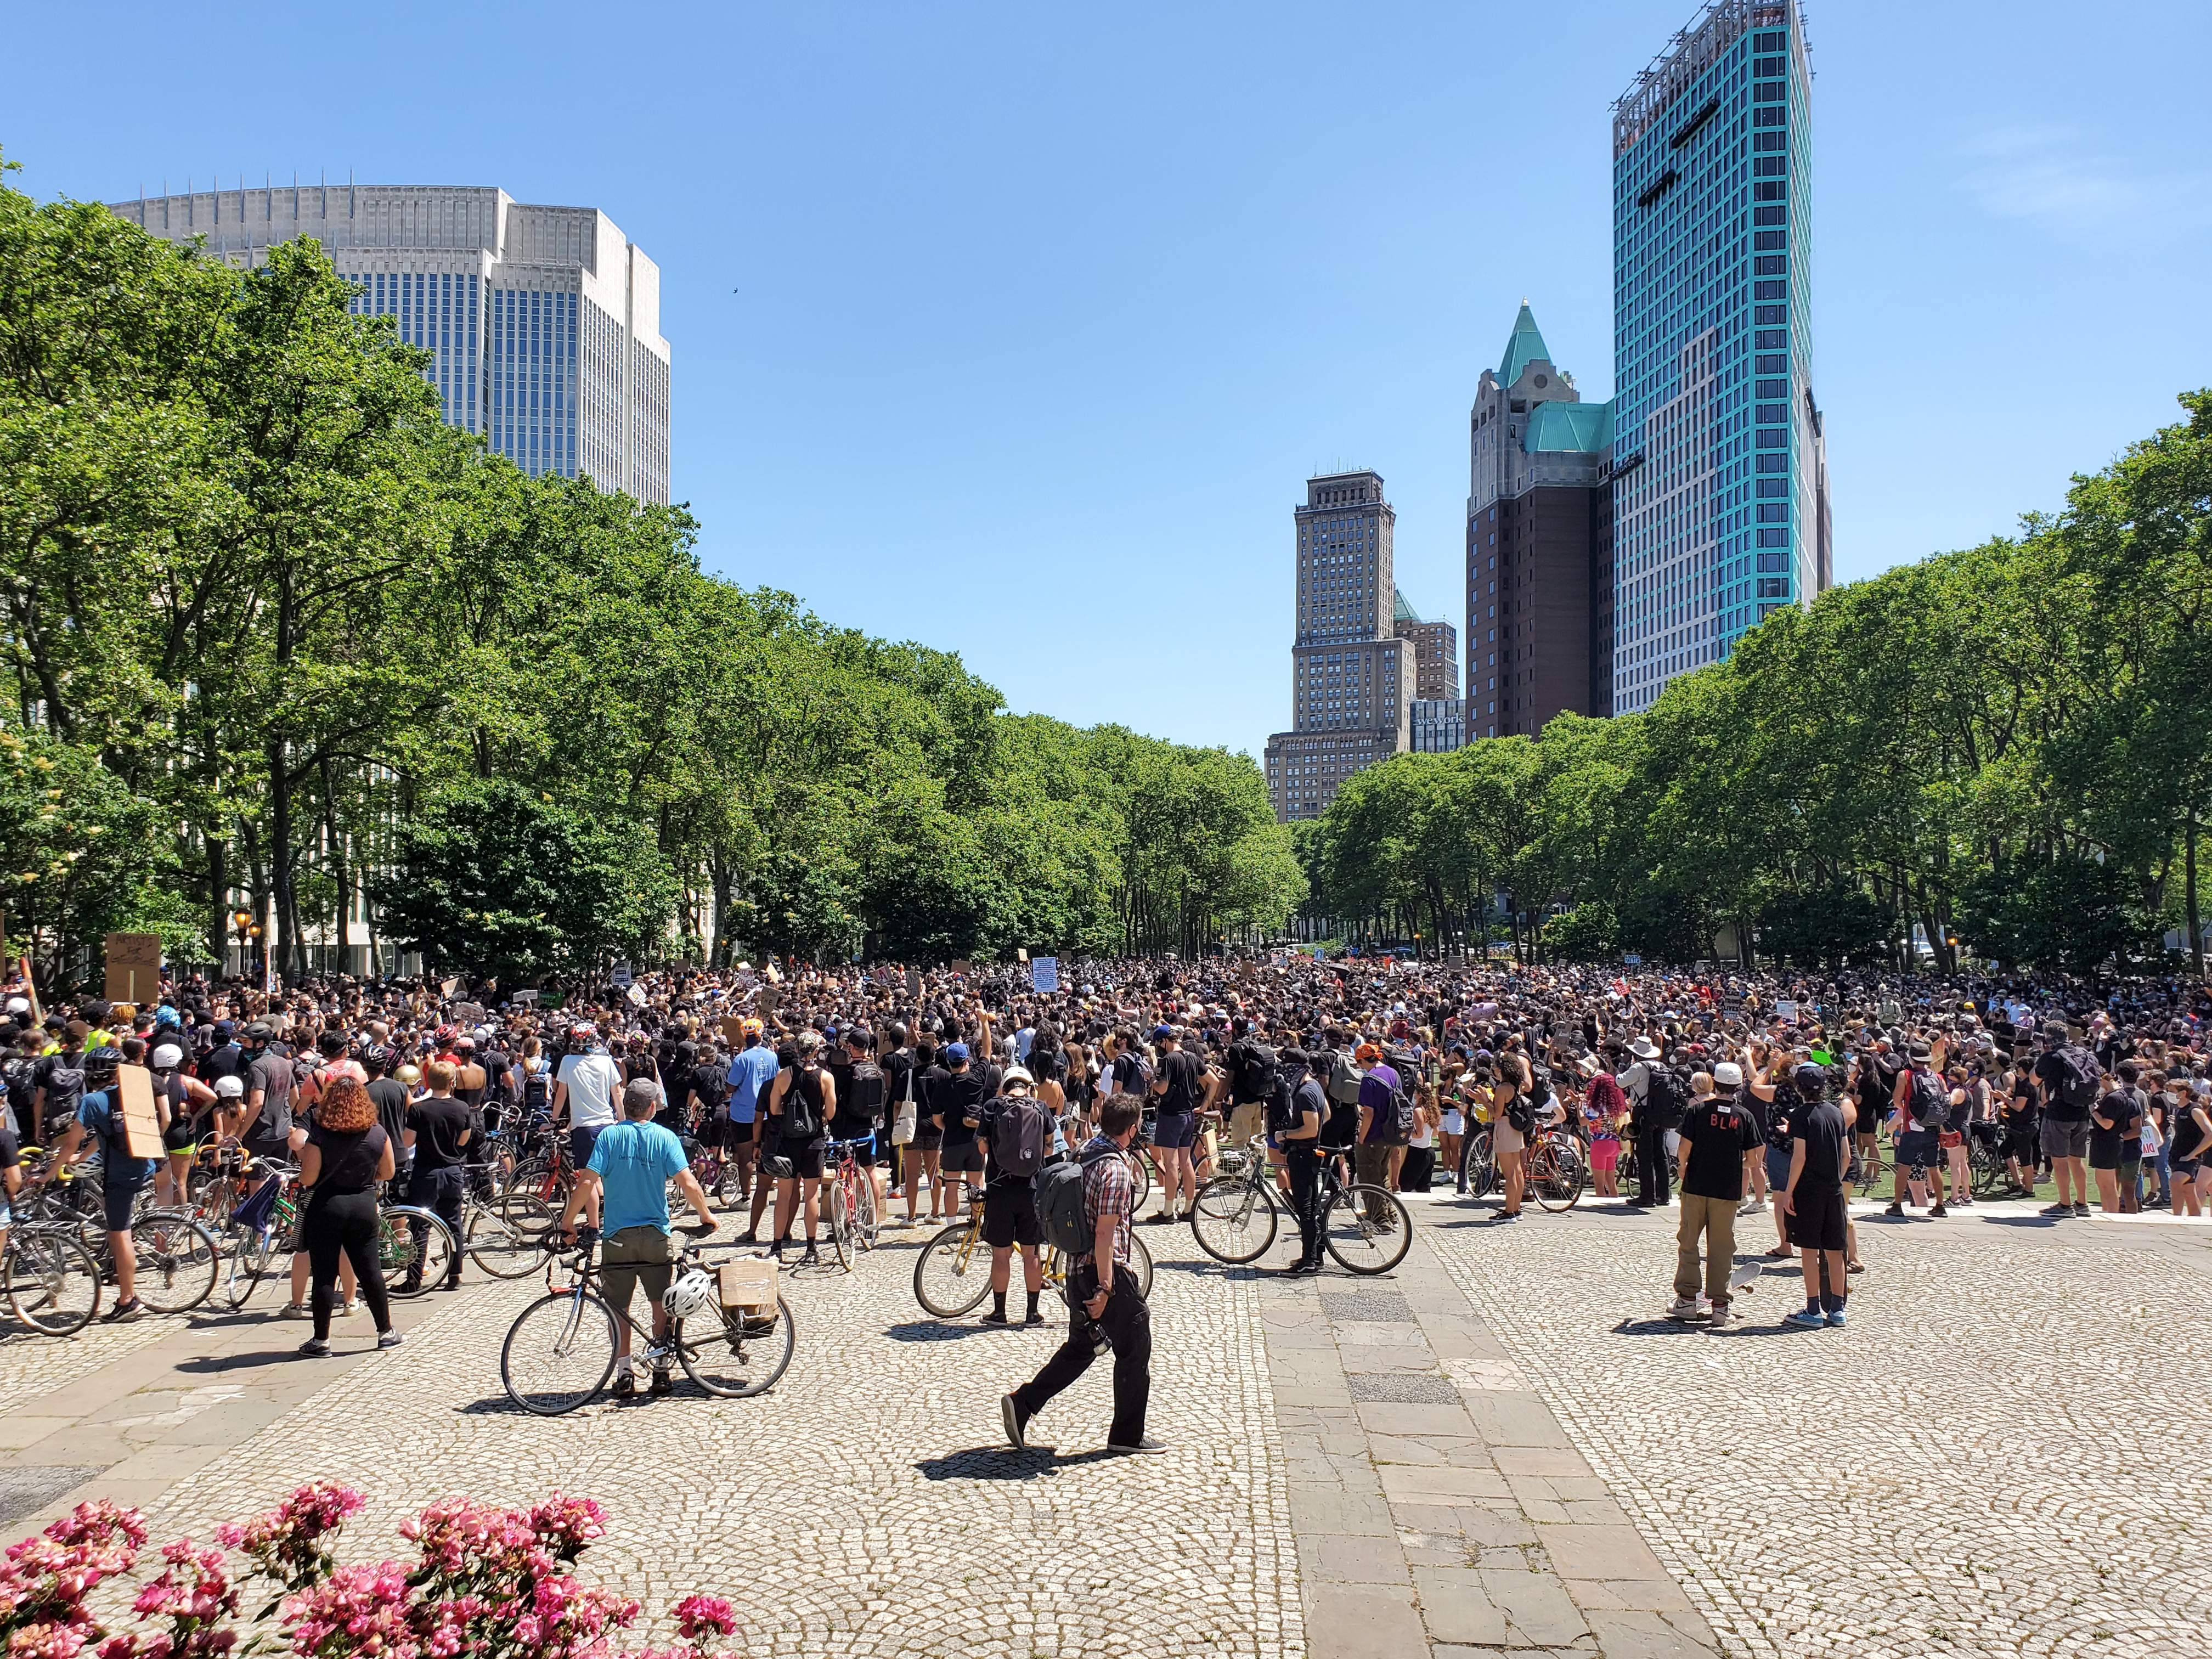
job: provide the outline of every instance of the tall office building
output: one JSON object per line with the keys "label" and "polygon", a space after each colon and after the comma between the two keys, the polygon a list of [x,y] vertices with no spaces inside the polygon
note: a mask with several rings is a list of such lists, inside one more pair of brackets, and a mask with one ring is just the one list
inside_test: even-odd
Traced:
{"label": "tall office building", "polygon": [[1559,712],[1605,714],[1607,608],[1601,598],[1610,580],[1613,404],[1583,404],[1571,374],[1558,368],[1524,301],[1498,368],[1483,372],[1469,416],[1470,473],[1466,547],[1466,726],[1470,738],[1534,733]]}
{"label": "tall office building", "polygon": [[1715,0],[1613,106],[1615,353],[1612,708],[1623,713],[1648,707],[1671,677],[1725,657],[1747,629],[1779,605],[1806,603],[1832,580],[1823,422],[1811,389],[1809,78],[1802,15],[1795,5],[1764,0]]}
{"label": "tall office building", "polygon": [[601,487],[664,505],[670,500],[670,349],[659,332],[659,268],[604,214],[592,209],[520,204],[495,187],[296,185],[192,192],[111,204],[111,211],[156,235],[180,242],[204,238],[208,252],[245,266],[261,262],[271,246],[305,235],[320,242],[341,273],[356,283],[356,311],[395,318],[400,337],[433,354],[425,376],[438,391],[448,423],[477,434],[531,475],[587,476]]}
{"label": "tall office building", "polygon": [[1297,572],[1296,624],[1292,653],[1294,727],[1270,737],[1266,751],[1267,773],[1279,820],[1319,817],[1344,779],[1373,761],[1408,747],[1408,702],[1417,683],[1415,642],[1395,634],[1397,597],[1393,573],[1394,512],[1383,495],[1383,479],[1370,470],[1311,477],[1305,503],[1294,509]]}

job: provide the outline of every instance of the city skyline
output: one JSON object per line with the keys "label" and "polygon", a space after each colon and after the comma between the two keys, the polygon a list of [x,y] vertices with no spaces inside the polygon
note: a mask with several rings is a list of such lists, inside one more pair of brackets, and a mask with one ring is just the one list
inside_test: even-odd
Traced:
{"label": "city skyline", "polygon": [[[93,70],[22,76],[1,143],[32,194],[111,202],[222,166],[224,186],[304,176],[495,180],[522,201],[596,203],[662,265],[664,327],[680,354],[672,494],[693,504],[708,568],[792,590],[835,623],[955,649],[1021,708],[1249,750],[1284,722],[1279,649],[1291,627],[1279,518],[1285,481],[1370,460],[1390,477],[1400,587],[1425,617],[1459,615],[1468,460],[1455,426],[1522,295],[1590,400],[1612,397],[1608,105],[1695,8],[1679,0],[1604,1],[1571,16],[1415,3],[1364,21],[1356,86],[1311,47],[1340,17],[1295,4],[1258,16],[1146,9],[1110,20],[958,6],[923,19],[677,9],[659,21],[670,50],[574,131],[499,117],[460,126],[436,76],[386,76],[374,99],[330,98],[324,71],[259,74],[252,97],[176,94],[235,83],[238,46],[280,27],[300,62],[342,64],[359,39],[342,21],[226,5],[215,29],[177,32],[149,8],[32,13],[13,39],[24,63]],[[2106,31],[2048,4],[1915,9],[1871,0],[1813,11],[1820,406],[1828,422],[1838,580],[2013,531],[2021,512],[2059,507],[2068,479],[2174,416],[2173,392],[2212,380],[2212,323],[2191,299],[2209,232],[2187,117],[2212,25],[2203,8],[2141,4]],[[975,597],[1017,591],[1033,610],[1080,617],[1101,602],[1101,579],[1159,596],[1110,677],[1067,673]],[[513,84],[596,85],[602,55],[585,31],[526,30],[500,7],[437,20],[443,52],[499,61]],[[1898,351],[1942,297],[1946,378],[1973,386],[1978,418],[1961,428],[1945,402],[1896,397]],[[2113,337],[2136,346],[2098,357],[2094,396],[2064,391],[2049,365]],[[1533,72],[1543,90],[1512,111],[1468,96]],[[1316,342],[1340,343],[1346,369],[1317,398]]]}

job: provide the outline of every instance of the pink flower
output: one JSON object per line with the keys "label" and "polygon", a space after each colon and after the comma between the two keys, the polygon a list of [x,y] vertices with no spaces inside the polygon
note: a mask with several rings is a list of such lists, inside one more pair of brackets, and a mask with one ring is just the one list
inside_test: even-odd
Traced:
{"label": "pink flower", "polygon": [[707,1636],[729,1636],[737,1629],[733,1606],[726,1599],[696,1593],[677,1602],[672,1611],[679,1632],[696,1646],[702,1646]]}
{"label": "pink flower", "polygon": [[593,1500],[568,1498],[557,1489],[530,1511],[529,1522],[538,1539],[561,1560],[572,1561],[586,1546],[605,1535],[605,1513]]}
{"label": "pink flower", "polygon": [[413,1659],[418,1650],[409,1621],[410,1593],[404,1571],[397,1563],[386,1562],[337,1567],[320,1584],[284,1598],[281,1614],[295,1654],[324,1659],[357,1655],[366,1659]]}

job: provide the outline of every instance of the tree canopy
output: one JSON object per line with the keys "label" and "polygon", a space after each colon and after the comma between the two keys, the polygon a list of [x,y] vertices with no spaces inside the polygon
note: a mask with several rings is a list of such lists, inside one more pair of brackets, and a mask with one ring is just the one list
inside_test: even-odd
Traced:
{"label": "tree canopy", "polygon": [[92,204],[43,204],[0,188],[0,656],[15,693],[0,714],[0,890],[10,936],[47,974],[72,970],[108,928],[158,931],[175,957],[220,953],[234,894],[271,915],[279,971],[306,972],[308,941],[380,942],[422,949],[434,963],[531,975],[596,954],[698,960],[708,951],[869,951],[925,961],[1055,950],[1201,949],[1231,932],[1277,928],[1304,895],[1304,877],[1250,757],[1015,714],[951,653],[870,637],[812,616],[777,582],[744,586],[701,569],[691,515],[553,476],[532,478],[442,421],[419,353],[383,319],[349,313],[350,286],[310,240],[246,270],[149,237]]}

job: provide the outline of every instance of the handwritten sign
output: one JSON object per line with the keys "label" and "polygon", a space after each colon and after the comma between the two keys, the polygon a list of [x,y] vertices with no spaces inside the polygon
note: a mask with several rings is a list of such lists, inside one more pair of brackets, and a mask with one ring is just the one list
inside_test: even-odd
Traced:
{"label": "handwritten sign", "polygon": [[118,932],[106,936],[105,992],[107,1000],[137,1004],[152,1001],[159,994],[161,944],[158,934]]}

